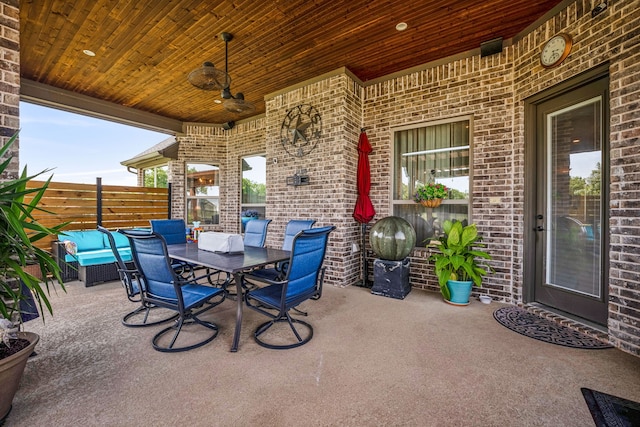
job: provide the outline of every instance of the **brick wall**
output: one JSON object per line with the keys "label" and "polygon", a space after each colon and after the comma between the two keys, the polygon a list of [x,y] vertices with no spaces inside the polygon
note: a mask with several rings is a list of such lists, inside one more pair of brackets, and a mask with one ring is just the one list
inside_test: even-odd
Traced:
{"label": "brick wall", "polygon": [[[351,254],[351,244],[357,240],[357,228],[351,214],[355,200],[355,174],[357,162],[357,142],[360,126],[360,91],[346,75],[338,75],[267,100],[267,156],[268,160],[267,181],[267,216],[272,219],[267,244],[277,246],[281,244],[286,222],[293,218],[309,218],[317,220],[316,226],[334,225],[338,228],[331,234],[327,256],[327,283],[340,286],[352,284],[359,279],[358,254]],[[287,111],[300,104],[314,105],[322,117],[322,137],[313,151],[302,157],[295,157],[287,153],[280,142],[280,128]],[[285,179],[301,169],[306,169],[311,184],[303,186],[287,185]],[[277,164],[272,163],[277,158]]]}
{"label": "brick wall", "polygon": [[[487,278],[485,285],[491,295],[509,303],[523,303],[523,244],[525,144],[524,129],[524,99],[603,63],[609,63],[611,120],[610,139],[611,184],[610,189],[611,243],[609,285],[610,298],[608,327],[611,343],[632,354],[640,354],[640,248],[638,211],[640,196],[640,110],[637,105],[640,94],[640,1],[631,1],[610,1],[607,11],[595,18],[591,18],[592,1],[578,1],[499,54],[483,58],[477,56],[452,62],[368,87],[365,91],[363,114],[373,148],[372,196],[379,218],[390,214],[389,198],[390,138],[392,127],[465,115],[473,115],[473,162],[472,215],[493,255],[496,272]],[[571,55],[560,67],[545,71],[538,63],[538,54],[545,41],[557,32],[569,32],[575,41]],[[412,286],[433,290],[437,290],[431,267],[424,262],[426,250],[415,250],[412,259]],[[491,203],[493,197],[499,198],[500,203]]]}
{"label": "brick wall", "polygon": [[[19,99],[20,79],[19,34],[19,16],[18,1],[2,0],[0,4],[0,136],[2,145],[19,129]],[[0,178],[0,180],[9,179],[16,179],[19,175],[19,164],[18,160],[19,144],[17,140],[12,146],[11,150],[5,154],[5,158],[13,155],[13,160]]]}
{"label": "brick wall", "polygon": [[[351,253],[351,243],[360,243],[360,227],[351,217],[356,196],[357,141],[360,127],[365,127],[374,151],[370,155],[372,175],[371,197],[377,212],[373,222],[390,214],[391,135],[393,127],[463,116],[473,116],[472,190],[471,213],[493,256],[492,264],[497,271],[484,281],[485,291],[503,302],[522,304],[526,298],[523,288],[525,193],[525,99],[602,63],[609,63],[611,110],[611,197],[610,210],[611,222],[609,337],[613,344],[626,351],[640,356],[640,248],[638,210],[640,195],[640,127],[638,103],[640,88],[639,1],[610,1],[607,11],[595,18],[590,17],[591,2],[579,0],[498,54],[483,58],[476,56],[460,59],[371,85],[362,85],[345,72],[267,99],[266,116],[243,124],[230,131],[193,125],[186,127],[186,136],[180,137],[182,158],[221,158],[223,195],[222,228],[226,231],[238,231],[240,179],[239,160],[242,155],[267,153],[267,217],[272,218],[267,241],[268,246],[280,246],[286,220],[293,217],[318,219],[318,225],[332,224],[338,227],[330,239],[327,283],[340,286],[351,285],[360,281],[360,254]],[[280,127],[287,110],[299,104],[311,104],[319,110],[323,119],[323,138],[311,154],[300,158],[291,157],[280,144]],[[544,42],[557,32],[569,32],[575,41],[571,54],[561,66],[547,71],[539,65],[538,55]],[[426,248],[417,248],[412,255],[411,283],[414,287],[431,291],[438,290]],[[286,186],[286,178],[305,168],[311,180],[310,186]],[[176,202],[174,215],[183,215],[184,202]],[[184,172],[177,164],[171,171],[178,176]]]}
{"label": "brick wall", "polygon": [[[360,241],[359,227],[351,217],[356,195],[357,140],[361,126],[361,87],[345,74],[341,74],[267,100],[267,114],[259,119],[237,124],[232,130],[224,131],[221,127],[187,123],[184,135],[177,136],[180,146],[178,161],[170,163],[170,180],[175,195],[172,210],[173,216],[184,217],[184,163],[190,161],[211,162],[221,168],[221,225],[212,229],[239,233],[241,174],[241,157],[267,153],[267,197],[266,217],[272,219],[268,229],[267,246],[281,247],[286,221],[296,218],[316,219],[316,226],[334,225],[338,228],[331,234],[326,263],[327,269],[325,283],[337,286],[351,285],[359,280],[359,253],[351,253],[352,244]],[[290,156],[280,142],[280,129],[287,111],[300,104],[310,104],[318,110],[322,118],[322,137],[313,151],[302,157]],[[302,186],[287,185],[286,179],[305,168],[311,184]]]}
{"label": "brick wall", "polygon": [[[172,218],[186,218],[186,192],[185,169],[187,163],[198,163],[209,164],[220,167],[221,172],[220,193],[220,206],[228,206],[228,199],[234,200],[230,195],[232,191],[225,180],[225,174],[228,174],[227,153],[227,136],[222,127],[193,124],[185,125],[185,133],[175,137],[179,145],[178,159],[168,163],[168,180],[171,184],[172,197],[171,214]],[[220,221],[222,225],[227,223],[225,215],[229,215],[227,209],[222,209]],[[211,228],[219,231],[221,226]]]}
{"label": "brick wall", "polygon": [[[517,222],[512,189],[514,171],[513,131],[513,48],[507,48],[500,54],[482,58],[476,56],[445,64],[365,88],[364,123],[372,129],[367,133],[374,150],[370,157],[372,164],[372,200],[378,211],[377,219],[393,214],[389,201],[392,146],[391,139],[394,127],[464,116],[473,116],[472,197],[472,221],[477,223],[493,256],[493,265],[497,272],[484,282],[491,294],[508,302],[514,302],[513,290],[517,267],[521,262],[514,262],[516,238],[514,227],[508,226]],[[432,267],[427,264],[428,251],[423,247],[415,249],[411,261],[411,282],[414,287],[435,291],[439,289]],[[499,197],[500,203],[490,203],[495,197]]]}

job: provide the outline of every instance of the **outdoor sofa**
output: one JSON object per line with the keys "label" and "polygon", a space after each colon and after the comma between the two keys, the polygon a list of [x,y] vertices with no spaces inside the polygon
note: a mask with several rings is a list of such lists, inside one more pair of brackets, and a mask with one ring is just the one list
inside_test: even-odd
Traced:
{"label": "outdoor sofa", "polygon": [[[118,280],[119,276],[116,264],[116,260],[109,243],[108,236],[97,230],[86,230],[84,231],[66,231],[58,235],[58,240],[52,242],[52,252],[58,264],[61,268],[63,281],[81,280],[88,287],[107,281]],[[126,263],[132,262],[131,248],[127,237],[117,232],[112,232],[119,253]]]}

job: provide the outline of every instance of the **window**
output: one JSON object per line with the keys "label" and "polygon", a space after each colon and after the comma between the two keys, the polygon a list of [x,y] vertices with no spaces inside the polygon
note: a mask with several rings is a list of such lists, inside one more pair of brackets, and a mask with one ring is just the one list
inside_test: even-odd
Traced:
{"label": "window", "polygon": [[[440,122],[420,127],[399,129],[394,132],[392,194],[393,215],[406,219],[416,229],[417,245],[424,246],[427,240],[442,233],[442,222],[447,219],[465,221],[469,221],[470,157],[470,137],[471,118],[466,118],[448,122]],[[442,183],[450,189],[448,197],[438,208],[427,208],[412,200],[416,188],[429,182]]]}
{"label": "window", "polygon": [[265,218],[266,210],[265,204],[266,202],[266,155],[256,155],[241,158],[242,181],[241,200],[241,208],[242,228],[244,232],[244,224],[251,218]]}
{"label": "window", "polygon": [[186,198],[187,221],[190,225],[195,221],[199,221],[203,224],[219,224],[219,168],[215,166],[203,164],[187,164],[186,167],[187,172],[186,177]]}
{"label": "window", "polygon": [[151,168],[147,168],[143,170],[144,182],[144,187],[159,188],[168,188],[168,165],[163,165],[165,166],[160,166]]}

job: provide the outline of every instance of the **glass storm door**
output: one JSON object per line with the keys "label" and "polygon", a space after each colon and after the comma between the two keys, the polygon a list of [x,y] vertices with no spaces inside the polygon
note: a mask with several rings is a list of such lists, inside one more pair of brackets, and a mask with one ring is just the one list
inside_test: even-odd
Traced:
{"label": "glass storm door", "polygon": [[535,300],[543,304],[600,324],[607,324],[606,260],[608,252],[605,236],[607,223],[606,192],[608,180],[607,155],[608,79],[604,78],[537,105],[537,157],[536,234],[536,267]]}

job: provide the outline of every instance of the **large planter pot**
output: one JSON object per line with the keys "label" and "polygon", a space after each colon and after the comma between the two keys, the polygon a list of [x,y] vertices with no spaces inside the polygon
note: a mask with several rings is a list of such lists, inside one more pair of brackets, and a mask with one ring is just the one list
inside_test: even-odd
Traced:
{"label": "large planter pot", "polygon": [[1,425],[11,409],[12,402],[17,390],[28,359],[39,340],[39,335],[29,332],[20,332],[17,337],[30,341],[30,345],[13,355],[0,360],[0,425]]}
{"label": "large planter pot", "polygon": [[469,304],[473,283],[472,281],[460,281],[448,280],[446,285],[450,293],[451,298],[447,302],[453,305],[459,305],[464,306]]}
{"label": "large planter pot", "polygon": [[380,259],[396,261],[405,259],[415,246],[416,238],[416,234],[414,228],[407,221],[400,217],[390,216],[382,219],[376,222],[371,229],[370,234],[370,243],[372,249]]}

